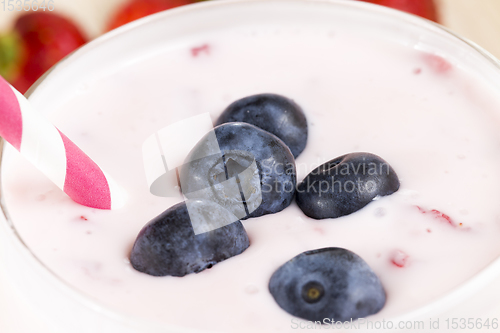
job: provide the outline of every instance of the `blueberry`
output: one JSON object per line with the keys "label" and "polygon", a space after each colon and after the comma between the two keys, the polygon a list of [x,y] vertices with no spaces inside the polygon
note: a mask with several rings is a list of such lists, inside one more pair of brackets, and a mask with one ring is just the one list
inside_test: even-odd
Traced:
{"label": "blueberry", "polygon": [[205,269],[210,268],[217,263],[241,253],[249,246],[249,240],[241,222],[237,221],[211,231],[195,235],[190,217],[194,214],[197,219],[204,219],[209,224],[215,220],[227,218],[222,207],[218,207],[212,202],[200,200],[194,200],[177,204],[168,209],[145,225],[137,237],[130,255],[130,262],[136,270],[154,276],[182,276],[192,273],[197,273]]}
{"label": "blueberry", "polygon": [[400,185],[397,175],[390,165],[378,156],[367,153],[351,153],[334,159],[319,166],[309,174],[305,178],[297,187],[296,201],[301,210],[308,216],[316,219],[335,218],[353,213],[364,207],[377,197],[389,195],[397,191]]}
{"label": "blueberry", "polygon": [[343,322],[365,317],[381,310],[385,304],[386,294],[380,280],[366,263],[357,255],[350,251],[340,248],[325,248],[302,253],[287,262],[276,271],[272,276],[269,283],[269,289],[275,300],[282,309],[294,316],[312,321],[319,321],[323,323],[329,323],[339,321]]}
{"label": "blueberry", "polygon": [[[293,199],[296,185],[296,175],[294,158],[289,149],[278,137],[255,126],[245,123],[225,123],[214,128],[215,135],[220,149],[220,154],[213,154],[213,144],[209,134],[202,138],[189,154],[184,165],[180,169],[180,182],[184,195],[189,198],[202,198],[213,201],[224,207],[241,219],[251,217],[255,217],[278,212],[289,206]],[[206,156],[196,160],[196,156]]]}
{"label": "blueberry", "polygon": [[230,122],[244,122],[254,125],[279,137],[290,149],[295,158],[303,151],[306,145],[308,135],[308,131],[306,118],[301,108],[292,100],[276,94],[259,94],[246,97],[238,100],[234,102],[226,108],[218,119],[217,125]]}

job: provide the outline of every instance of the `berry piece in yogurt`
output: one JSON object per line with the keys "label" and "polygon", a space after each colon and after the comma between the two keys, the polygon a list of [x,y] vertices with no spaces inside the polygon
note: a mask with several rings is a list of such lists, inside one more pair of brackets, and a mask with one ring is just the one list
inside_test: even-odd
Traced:
{"label": "berry piece in yogurt", "polygon": [[307,120],[301,108],[292,100],[280,95],[274,94],[259,94],[246,97],[238,100],[234,102],[226,108],[217,120],[217,124],[221,124],[231,122],[244,122],[254,125],[279,137],[290,149],[295,159],[304,149],[307,142],[308,133]]}
{"label": "berry piece in yogurt", "polygon": [[409,257],[406,253],[400,250],[396,250],[392,252],[390,260],[392,264],[396,266],[401,268],[406,266],[408,261]]}
{"label": "berry piece in yogurt", "polygon": [[208,201],[194,200],[177,204],[168,209],[145,225],[138,235],[131,252],[130,261],[133,267],[140,272],[155,276],[164,276],[168,275],[181,277],[187,274],[200,272],[224,260],[242,253],[249,245],[249,239],[241,222],[237,221],[216,229],[195,235],[191,218],[201,219],[209,223],[217,220],[231,218],[232,215],[216,204]]}
{"label": "berry piece in yogurt", "polygon": [[369,153],[351,153],[334,159],[321,165],[312,171],[297,187],[296,201],[301,210],[308,216],[316,219],[335,218],[353,213],[364,207],[377,197],[389,195],[397,191],[400,185],[398,177],[392,167],[380,157]]}
{"label": "berry piece in yogurt", "polygon": [[[214,142],[211,138],[212,133],[208,134],[198,142],[186,158],[187,162],[180,169],[180,182],[183,194],[190,199],[201,198],[212,201],[224,207],[241,219],[251,217],[255,217],[278,212],[290,205],[295,194],[296,180],[295,161],[289,148],[276,136],[253,125],[239,122],[221,124],[214,128],[215,136],[221,153],[213,154]],[[203,155],[203,158],[195,158]]]}
{"label": "berry piece in yogurt", "polygon": [[457,225],[451,218],[451,217],[435,209],[429,210],[423,208],[419,206],[416,206],[419,211],[423,214],[428,214],[438,220],[445,222],[450,225],[454,227],[458,226]]}
{"label": "berry piece in yogurt", "polygon": [[294,316],[308,320],[327,323],[323,320],[347,321],[365,317],[378,312],[382,309],[386,301],[386,293],[379,279],[362,258],[352,252],[342,248],[325,248],[302,253],[292,259],[279,268],[272,276],[269,283],[269,289],[275,300],[281,308]]}

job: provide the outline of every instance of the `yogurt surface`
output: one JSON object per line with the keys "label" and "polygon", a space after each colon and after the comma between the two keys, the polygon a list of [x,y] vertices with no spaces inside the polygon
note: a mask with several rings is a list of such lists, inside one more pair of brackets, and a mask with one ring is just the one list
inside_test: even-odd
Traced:
{"label": "yogurt surface", "polygon": [[[25,243],[46,266],[63,280],[105,306],[127,314],[174,325],[219,332],[296,332],[291,323],[293,318],[276,304],[267,288],[270,276],[281,265],[301,252],[326,247],[343,247],[361,256],[378,275],[387,292],[387,302],[384,308],[370,320],[388,319],[425,305],[452,290],[485,267],[500,254],[500,190],[500,146],[499,93],[465,64],[448,55],[427,52],[416,45],[397,41],[371,29],[323,25],[312,20],[297,24],[236,25],[232,28],[214,29],[183,37],[176,43],[161,45],[134,61],[120,61],[97,79],[81,83],[55,105],[49,116],[55,125],[101,165],[128,192],[129,202],[122,210],[102,211],[77,205],[14,151],[4,165],[2,175],[3,193],[10,216]],[[158,198],[149,192],[144,173],[141,148],[144,140],[159,129],[188,117],[209,111],[214,122],[225,107],[235,100],[249,95],[266,92],[283,94],[302,106],[308,120],[309,136],[306,148],[296,161],[298,182],[320,164],[343,154],[362,151],[377,154],[391,164],[401,180],[400,191],[375,201],[356,213],[336,219],[314,220],[306,217],[294,202],[282,212],[244,221],[251,245],[245,252],[200,273],[181,277],[153,277],[135,271],[128,261],[129,252],[138,233],[147,222],[177,202],[175,198]]]}

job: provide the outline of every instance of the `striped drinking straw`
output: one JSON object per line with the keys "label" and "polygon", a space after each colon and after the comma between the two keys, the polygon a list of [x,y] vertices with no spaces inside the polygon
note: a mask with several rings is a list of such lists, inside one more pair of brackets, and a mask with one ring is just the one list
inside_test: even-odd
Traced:
{"label": "striped drinking straw", "polygon": [[76,145],[62,133],[42,115],[33,108],[27,99],[0,76],[0,135],[68,195],[74,201],[85,206],[101,209],[114,209],[124,205],[124,191],[116,185],[108,175]]}

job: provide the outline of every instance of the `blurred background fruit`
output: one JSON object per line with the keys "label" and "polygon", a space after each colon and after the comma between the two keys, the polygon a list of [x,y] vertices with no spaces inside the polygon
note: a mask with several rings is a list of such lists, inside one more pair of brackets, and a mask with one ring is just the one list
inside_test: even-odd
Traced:
{"label": "blurred background fruit", "polygon": [[23,94],[39,77],[57,62],[87,41],[75,24],[63,16],[50,12],[37,11],[28,13],[19,17],[14,24],[13,30],[0,38],[0,74]]}
{"label": "blurred background fruit", "polygon": [[[121,5],[116,13],[112,17],[107,27],[107,30],[111,30],[129,22],[154,13],[180,6],[189,4],[201,0],[129,0],[122,5]],[[434,0],[357,0],[389,7],[400,10],[426,18],[437,22],[438,18],[437,12]]]}
{"label": "blurred background fruit", "polygon": [[389,7],[407,12],[433,21],[438,22],[438,14],[437,10],[436,5],[433,0],[361,0],[363,1],[375,4]]}
{"label": "blurred background fruit", "polygon": [[188,0],[132,0],[125,3],[119,7],[117,12],[112,16],[107,27],[107,30],[112,30],[122,25],[143,17],[165,10],[189,4],[195,2]]}

